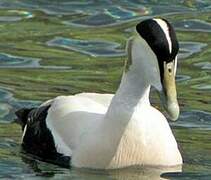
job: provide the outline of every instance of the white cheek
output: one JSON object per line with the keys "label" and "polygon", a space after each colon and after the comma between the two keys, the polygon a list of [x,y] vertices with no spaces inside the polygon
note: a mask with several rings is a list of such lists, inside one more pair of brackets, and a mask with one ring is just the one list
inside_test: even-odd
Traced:
{"label": "white cheek", "polygon": [[160,71],[157,58],[154,54],[153,51],[150,60],[149,58],[150,63],[148,64],[149,66],[149,67],[145,69],[149,71],[145,72],[149,74],[149,80],[151,85],[155,87],[158,91],[161,91],[162,89],[162,87],[160,75]]}
{"label": "white cheek", "polygon": [[133,42],[133,46],[132,50],[133,60],[132,64],[136,66],[132,67],[138,69],[138,71],[141,71],[141,77],[145,79],[149,84],[155,87],[158,91],[162,90],[162,86],[161,84],[159,67],[157,58],[156,56],[145,40],[139,36]]}
{"label": "white cheek", "polygon": [[162,91],[162,86],[161,82],[160,73],[158,66],[156,66],[152,69],[154,70],[150,73],[152,73],[151,82],[152,80],[151,85],[154,86],[158,91]]}

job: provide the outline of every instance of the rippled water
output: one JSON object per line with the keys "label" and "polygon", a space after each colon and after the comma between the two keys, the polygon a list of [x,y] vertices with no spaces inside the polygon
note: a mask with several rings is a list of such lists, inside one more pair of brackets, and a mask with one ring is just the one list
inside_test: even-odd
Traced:
{"label": "rippled water", "polygon": [[[93,0],[87,1],[52,0],[0,0],[0,111],[0,178],[33,179],[45,179],[49,178],[58,179],[139,179],[211,179],[211,102],[211,0],[177,0],[167,1],[147,0],[143,1],[137,0],[129,0],[115,1],[111,0],[97,1]],[[121,75],[125,54],[124,50],[126,41],[133,33],[135,24],[141,20],[155,16],[167,18],[175,26],[180,44],[179,60],[177,78],[178,94],[181,110],[181,114],[179,120],[171,125],[181,150],[184,160],[183,171],[179,173],[174,169],[138,168],[130,168],[112,171],[101,171],[74,169],[64,169],[57,166],[37,161],[21,153],[20,148],[21,128],[13,122],[15,110],[21,107],[30,107],[35,106],[47,99],[63,94],[72,94],[85,91],[114,93],[117,88]],[[155,105],[159,106],[159,100],[154,94],[151,99]]]}

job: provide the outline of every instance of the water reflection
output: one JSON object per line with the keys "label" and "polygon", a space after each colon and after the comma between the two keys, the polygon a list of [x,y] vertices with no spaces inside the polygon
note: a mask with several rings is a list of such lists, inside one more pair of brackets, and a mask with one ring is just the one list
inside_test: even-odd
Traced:
{"label": "water reflection", "polygon": [[[198,110],[190,110],[188,111],[184,111],[180,113],[180,115],[179,120],[173,123],[170,124],[173,126],[177,126],[189,128],[201,128],[210,129],[211,131],[211,113],[209,112],[202,111]],[[211,101],[206,102],[209,103],[211,103]]]}
{"label": "water reflection", "polygon": [[201,20],[193,19],[189,19],[191,20],[185,20],[174,23],[174,26],[179,29],[184,30],[194,31],[207,32],[211,32],[211,23],[206,22]]}
{"label": "water reflection", "polygon": [[[118,49],[120,48],[120,44],[114,42],[102,40],[84,40],[74,39],[61,37],[57,37],[47,42],[47,45],[50,46],[60,47],[73,50],[78,52],[96,57],[98,56],[111,57],[124,56],[125,54],[125,50],[123,49]],[[203,48],[207,46],[207,44],[198,42],[180,42],[180,52],[178,56],[179,59],[183,59],[188,57],[196,53],[197,53],[201,52]]]}
{"label": "water reflection", "polygon": [[186,81],[191,79],[191,77],[186,75],[176,75],[176,81],[179,82]]}
{"label": "water reflection", "polygon": [[136,18],[141,15],[145,15],[149,13],[149,11],[147,8],[143,7],[139,7],[139,9],[135,9],[131,10],[118,6],[117,7],[113,6],[115,7],[110,7],[104,8],[103,12],[94,13],[91,15],[81,19],[73,21],[65,21],[66,24],[78,25],[89,26],[103,26],[117,23],[124,22],[124,20],[128,20]]}
{"label": "water reflection", "polygon": [[41,163],[31,158],[24,155],[22,157],[23,162],[27,164],[28,168],[36,174],[36,176],[46,177],[50,177],[52,179],[63,179],[66,177],[71,177],[71,179],[86,179],[94,180],[103,179],[108,180],[106,179],[125,180],[135,180],[133,179],[140,180],[145,180],[151,179],[149,180],[166,179],[159,176],[164,173],[173,173],[178,173],[182,171],[182,166],[164,168],[160,168],[156,167],[157,168],[144,167],[146,168],[140,167],[135,167],[127,168],[116,170],[95,170],[87,169],[71,168],[70,170],[66,169],[63,169],[53,165],[49,165],[49,167],[45,166],[43,162]]}
{"label": "water reflection", "polygon": [[120,170],[116,170],[112,172],[112,170],[109,174],[109,177],[113,178],[111,179],[122,180],[135,180],[133,179],[141,180],[145,180],[151,179],[149,180],[166,179],[160,177],[162,173],[171,172],[180,172],[182,171],[182,167],[180,166],[176,167],[168,168],[135,168]]}
{"label": "water reflection", "polygon": [[47,44],[49,46],[53,46],[60,47],[73,50],[78,52],[96,57],[98,56],[111,57],[121,56],[125,55],[125,51],[123,50],[118,49],[120,46],[120,44],[113,42],[102,40],[83,40],[67,38],[59,37],[57,37],[52,40],[48,41]]}
{"label": "water reflection", "polygon": [[192,84],[191,88],[201,90],[211,90],[211,85],[206,83],[199,83],[201,84],[193,85]]}
{"label": "water reflection", "polygon": [[12,68],[23,67],[27,68],[32,67],[37,67],[41,66],[39,64],[40,59],[30,58],[21,57],[9,55],[10,54],[0,53],[0,68]]}
{"label": "water reflection", "polygon": [[198,63],[194,63],[194,66],[199,67],[203,70],[211,70],[211,63],[209,62],[202,62]]}
{"label": "water reflection", "polygon": [[0,14],[1,12],[2,14],[0,17],[0,22],[15,22],[20,21],[24,19],[28,19],[34,17],[34,16],[31,12],[20,10],[6,10],[8,11],[2,12],[0,10]]}
{"label": "water reflection", "polygon": [[40,63],[41,59],[38,59],[29,57],[25,57],[15,56],[3,53],[0,53],[0,68],[37,68],[54,69],[69,69],[72,67],[66,66],[44,66],[40,65]]}
{"label": "water reflection", "polygon": [[14,111],[24,106],[25,107],[31,107],[39,105],[41,103],[38,101],[33,101],[19,100],[13,97],[13,94],[5,89],[2,89],[0,86],[0,122],[9,123],[13,121],[15,117],[14,115]]}
{"label": "water reflection", "polygon": [[179,59],[183,59],[187,58],[192,55],[196,53],[197,53],[201,52],[203,48],[207,46],[207,44],[199,42],[191,42],[185,41],[187,42],[180,42],[180,52],[178,56]]}

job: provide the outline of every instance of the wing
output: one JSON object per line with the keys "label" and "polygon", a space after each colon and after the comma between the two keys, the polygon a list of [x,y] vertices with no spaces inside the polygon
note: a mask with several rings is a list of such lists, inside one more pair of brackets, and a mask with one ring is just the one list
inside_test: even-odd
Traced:
{"label": "wing", "polygon": [[112,97],[113,99],[114,94],[106,94],[90,93],[79,93],[81,94],[77,94],[76,96],[88,98],[93,101],[102,105],[105,107],[108,107],[110,104]]}
{"label": "wing", "polygon": [[[107,111],[107,107],[104,106],[98,102],[91,99],[92,95],[88,96],[80,94],[81,95],[69,96],[61,96],[56,98],[52,104],[46,121],[47,125],[51,130],[54,135],[58,149],[62,149],[65,143],[72,150],[76,147],[82,136],[82,134],[86,134],[97,126],[99,122]],[[61,146],[61,142],[64,142]]]}
{"label": "wing", "polygon": [[22,126],[23,131],[22,142],[22,146],[25,151],[38,157],[39,159],[64,166],[67,166],[68,162],[70,162],[70,158],[72,154],[72,148],[74,149],[79,142],[82,135],[95,128],[102,118],[106,112],[111,100],[114,95],[108,94],[86,93],[82,93],[74,96],[60,96],[54,99],[45,102],[37,108],[33,108],[29,109],[24,108],[16,112],[17,120]]}

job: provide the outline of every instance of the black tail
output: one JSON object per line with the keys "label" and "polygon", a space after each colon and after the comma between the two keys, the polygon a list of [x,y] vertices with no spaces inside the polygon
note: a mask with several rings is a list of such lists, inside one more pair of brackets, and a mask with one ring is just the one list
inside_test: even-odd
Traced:
{"label": "black tail", "polygon": [[57,150],[57,146],[55,143],[54,137],[51,131],[47,126],[46,121],[46,119],[50,105],[46,106],[41,106],[37,108],[24,108],[17,111],[15,113],[17,117],[16,122],[22,126],[22,130],[24,130],[22,138],[22,142],[21,144],[23,152],[25,152],[34,157],[37,159],[55,164],[65,167],[69,167],[70,165],[70,161],[71,157],[60,153]]}
{"label": "black tail", "polygon": [[35,108],[21,108],[23,109],[19,109],[19,110],[15,112],[15,114],[17,117],[17,119],[15,119],[15,122],[21,125],[22,129],[23,130],[27,122],[28,116],[30,112],[31,111]]}

